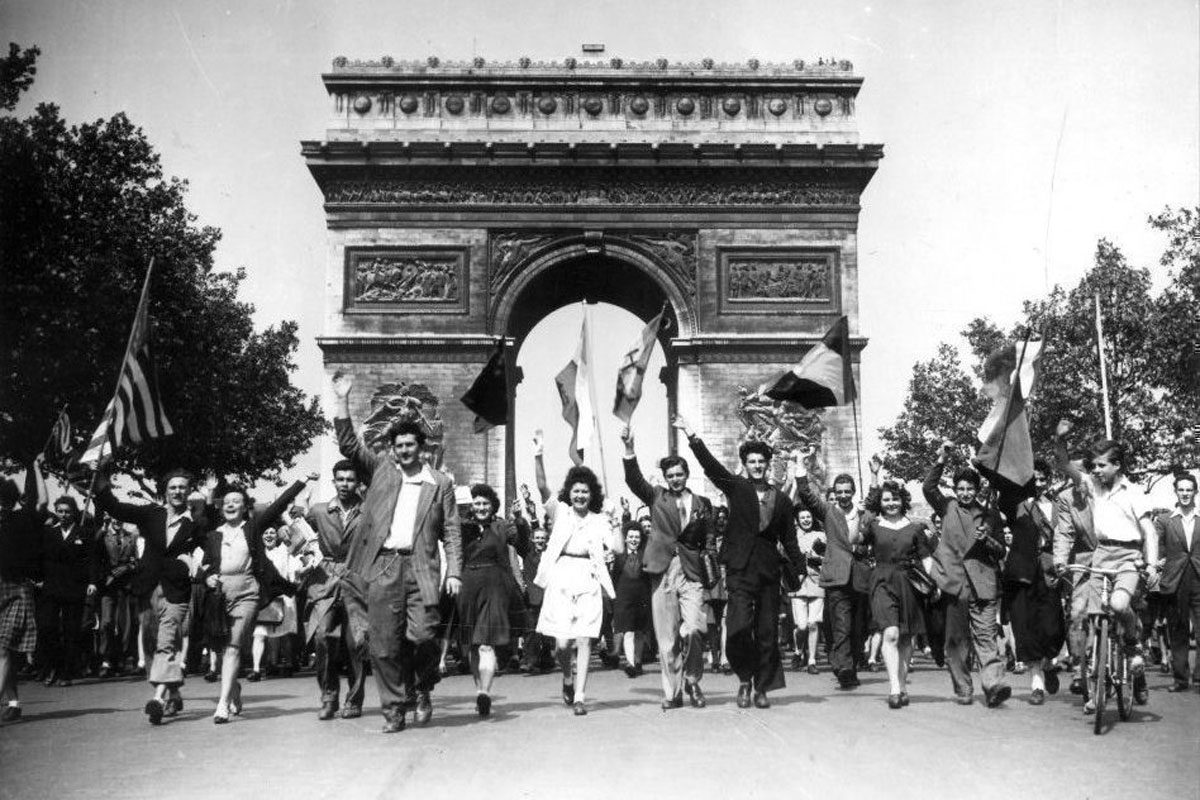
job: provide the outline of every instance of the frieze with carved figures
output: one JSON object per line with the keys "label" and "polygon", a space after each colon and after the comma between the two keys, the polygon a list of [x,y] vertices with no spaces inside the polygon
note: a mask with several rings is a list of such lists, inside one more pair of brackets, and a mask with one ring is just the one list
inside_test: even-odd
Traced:
{"label": "frieze with carved figures", "polygon": [[776,313],[782,307],[802,312],[821,313],[837,311],[840,307],[838,254],[831,250],[784,250],[761,249],[748,251],[722,250],[719,256],[721,311],[728,313]]}
{"label": "frieze with carved figures", "polygon": [[365,249],[346,248],[346,310],[351,311],[400,311],[411,310],[423,312],[448,311],[466,313],[466,251],[461,249],[406,250],[399,248]]}

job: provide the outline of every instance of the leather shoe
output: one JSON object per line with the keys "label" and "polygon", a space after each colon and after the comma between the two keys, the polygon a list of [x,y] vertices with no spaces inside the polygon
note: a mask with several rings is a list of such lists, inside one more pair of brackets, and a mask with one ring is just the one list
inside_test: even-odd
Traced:
{"label": "leather shoe", "polygon": [[1138,705],[1147,705],[1149,697],[1147,682],[1144,674],[1134,674],[1132,683],[1134,703]]}
{"label": "leather shoe", "polygon": [[751,707],[751,688],[749,683],[740,683],[738,690],[736,703],[738,707],[743,709]]}
{"label": "leather shoe", "polygon": [[902,691],[899,696],[901,705],[903,707],[909,706],[910,702],[909,696],[907,692]]}
{"label": "leather shoe", "polygon": [[695,708],[705,708],[707,704],[705,696],[699,684],[693,684],[685,683],[684,688],[691,704]]}
{"label": "leather shoe", "polygon": [[967,694],[957,695],[956,696],[955,700],[957,704],[964,706],[972,705],[974,701],[973,695]]}
{"label": "leather shoe", "polygon": [[887,704],[889,708],[894,710],[902,708],[903,704],[899,694],[889,694],[887,700]]}
{"label": "leather shoe", "polygon": [[478,716],[485,718],[490,716],[491,706],[491,700],[489,695],[485,694],[478,694],[476,700],[476,708]]}
{"label": "leather shoe", "polygon": [[989,692],[985,692],[986,699],[988,708],[997,708],[1011,697],[1012,691],[1010,686],[1006,685],[1000,685]]}
{"label": "leather shoe", "polygon": [[338,710],[338,705],[333,702],[323,702],[318,715],[318,720],[325,721],[333,720]]}
{"label": "leather shoe", "polygon": [[9,705],[4,707],[4,708],[0,713],[0,723],[12,723],[20,720],[22,715],[22,707]]}
{"label": "leather shoe", "polygon": [[247,676],[247,680],[250,682],[258,682],[262,680],[263,676],[262,672],[256,670],[252,670]]}
{"label": "leather shoe", "polygon": [[1167,692],[1174,693],[1187,692],[1190,687],[1188,683],[1184,682],[1176,682],[1167,688]]}
{"label": "leather shoe", "polygon": [[362,710],[361,706],[347,705],[340,710],[340,717],[343,719],[352,719],[362,717]]}
{"label": "leather shoe", "polygon": [[1046,671],[1044,676],[1045,684],[1045,692],[1050,695],[1056,695],[1060,689],[1060,681],[1057,669]]}
{"label": "leather shoe", "polygon": [[1083,681],[1082,677],[1076,676],[1072,680],[1069,686],[1069,692],[1074,695],[1083,695],[1085,691],[1084,681]]}
{"label": "leather shoe", "polygon": [[585,705],[582,701],[573,703],[573,712],[575,716],[583,716],[588,713],[587,709]]}
{"label": "leather shoe", "polygon": [[815,675],[819,674],[819,668],[814,664],[810,663],[806,669],[807,674],[811,675]]}
{"label": "leather shoe", "polygon": [[768,700],[765,692],[755,692],[753,698],[753,704],[755,708],[762,709],[766,709],[770,708],[770,703]]}
{"label": "leather shoe", "polygon": [[178,715],[184,708],[184,703],[182,697],[177,690],[170,693],[166,702],[164,712],[166,717],[173,717]]}
{"label": "leather shoe", "polygon": [[387,734],[404,731],[406,723],[404,710],[384,710],[384,716],[385,722],[380,732]]}
{"label": "leather shoe", "polygon": [[1040,706],[1044,704],[1046,692],[1040,688],[1032,691],[1028,701],[1030,705]]}
{"label": "leather shoe", "polygon": [[215,671],[210,669],[204,675],[204,681],[208,683],[216,683],[219,679],[219,673]]}
{"label": "leather shoe", "polygon": [[674,709],[682,708],[683,704],[683,699],[681,694],[676,694],[673,698],[662,700],[661,705],[662,710],[666,711]]}
{"label": "leather shoe", "polygon": [[421,725],[428,723],[432,715],[432,706],[429,691],[418,691],[416,706],[414,713],[414,723]]}
{"label": "leather shoe", "polygon": [[164,704],[158,698],[153,698],[145,704],[144,711],[148,717],[150,724],[155,725],[161,724],[165,710]]}

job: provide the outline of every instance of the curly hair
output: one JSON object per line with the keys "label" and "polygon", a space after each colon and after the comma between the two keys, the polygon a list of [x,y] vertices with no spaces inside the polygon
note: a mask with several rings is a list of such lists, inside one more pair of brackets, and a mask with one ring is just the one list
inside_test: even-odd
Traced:
{"label": "curly hair", "polygon": [[399,419],[387,428],[386,435],[386,442],[390,445],[394,444],[396,438],[402,435],[413,435],[419,448],[424,449],[426,445],[427,437],[423,428],[415,421]]}
{"label": "curly hair", "polygon": [[901,514],[907,514],[911,509],[911,495],[902,483],[892,480],[886,480],[880,486],[872,488],[865,502],[865,509],[879,516],[883,514],[882,503],[882,497],[884,493],[890,493],[899,498],[901,503]]}
{"label": "curly hair", "polygon": [[563,485],[558,495],[558,500],[563,503],[570,504],[570,490],[576,483],[583,483],[588,486],[591,496],[588,508],[592,513],[601,513],[603,509],[604,495],[598,479],[594,472],[586,466],[575,466],[570,469],[565,477]]}
{"label": "curly hair", "polygon": [[744,442],[739,448],[739,458],[741,463],[745,464],[749,455],[757,453],[763,456],[765,460],[770,460],[774,454],[774,449],[764,441],[756,440]]}
{"label": "curly hair", "polygon": [[501,505],[500,500],[496,492],[490,485],[482,483],[478,483],[471,486],[470,493],[472,498],[481,497],[488,499],[492,507],[493,515],[498,514]]}

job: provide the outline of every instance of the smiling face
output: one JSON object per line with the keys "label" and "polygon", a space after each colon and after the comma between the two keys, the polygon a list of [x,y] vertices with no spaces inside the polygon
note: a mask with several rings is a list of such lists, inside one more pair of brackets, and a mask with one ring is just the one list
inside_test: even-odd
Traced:
{"label": "smiling face", "polygon": [[231,524],[239,524],[245,519],[246,509],[246,499],[244,494],[240,491],[230,491],[225,494],[222,501],[222,514],[225,521]]}
{"label": "smiling face", "polygon": [[472,497],[471,509],[474,519],[481,524],[486,524],[492,520],[494,513],[491,500],[487,496],[478,495]]}
{"label": "smiling face", "polygon": [[954,494],[960,506],[967,507],[973,505],[978,495],[978,490],[972,482],[965,480],[959,480],[954,487]]}
{"label": "smiling face", "polygon": [[1046,493],[1050,486],[1050,476],[1041,470],[1035,470],[1034,475],[1034,486],[1038,497],[1042,496]]}
{"label": "smiling face", "polygon": [[675,464],[668,468],[664,473],[664,477],[668,488],[671,492],[678,493],[682,491],[686,486],[688,478],[687,470],[681,464]]}
{"label": "smiling face", "polygon": [[533,532],[533,544],[536,550],[543,551],[546,549],[548,538],[548,532],[539,528]]}
{"label": "smiling face", "polygon": [[812,513],[807,509],[803,509],[797,512],[796,521],[798,528],[803,532],[808,532],[812,530],[814,526],[814,521]]}
{"label": "smiling face", "polygon": [[895,492],[888,490],[882,492],[880,499],[880,505],[883,512],[886,517],[898,517],[902,512],[903,502],[901,497]]}
{"label": "smiling face", "polygon": [[276,530],[273,528],[268,528],[263,534],[263,544],[266,549],[273,549],[279,542]]}
{"label": "smiling face", "polygon": [[853,499],[855,492],[854,483],[847,481],[840,481],[834,484],[832,491],[834,500],[838,506],[844,510],[849,510],[853,505]]}
{"label": "smiling face", "polygon": [[747,454],[744,464],[747,475],[750,480],[756,482],[764,480],[769,464],[769,458],[760,453],[755,452]]}
{"label": "smiling face", "polygon": [[639,549],[642,539],[642,535],[640,529],[631,528],[626,532],[625,539],[625,544],[626,552],[635,552]]}
{"label": "smiling face", "polygon": [[585,513],[589,510],[592,494],[589,485],[585,482],[580,481],[575,483],[570,487],[569,494],[570,502],[573,509],[580,514]]}
{"label": "smiling face", "polygon": [[168,504],[176,513],[180,513],[187,508],[189,492],[189,481],[184,477],[179,476],[171,478],[166,487],[166,499]]}

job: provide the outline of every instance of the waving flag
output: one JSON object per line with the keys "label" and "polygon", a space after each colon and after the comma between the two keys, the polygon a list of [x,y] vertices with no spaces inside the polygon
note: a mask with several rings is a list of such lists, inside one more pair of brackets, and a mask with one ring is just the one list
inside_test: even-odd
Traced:
{"label": "waving flag", "polygon": [[118,447],[128,443],[137,444],[171,435],[173,431],[162,405],[152,351],[148,310],[150,279],[153,263],[148,270],[123,361],[116,390],[80,462],[94,466],[101,461],[111,457]]}
{"label": "waving flag", "polygon": [[847,316],[841,316],[827,332],[820,342],[812,347],[795,367],[762,386],[759,393],[773,400],[795,402],[809,409],[849,404],[855,399],[856,393],[851,367],[850,347]]}
{"label": "waving flag", "polygon": [[591,357],[589,352],[588,319],[585,309],[579,340],[574,357],[554,378],[562,403],[562,415],[573,431],[569,452],[572,462],[577,465],[583,465],[583,452],[590,446],[592,433],[595,426],[595,414],[591,399]]}
{"label": "waving flag", "polygon": [[506,369],[503,342],[498,347],[466,393],[460,398],[462,403],[475,414],[475,432],[479,433],[491,427],[506,425],[508,415],[508,395]]}
{"label": "waving flag", "polygon": [[977,433],[981,445],[976,456],[976,464],[982,474],[992,482],[1006,481],[1017,487],[1029,487],[1034,477],[1033,463],[1034,459],[1025,402],[1035,389],[1042,353],[1043,341],[1027,339],[1019,344],[1008,344],[989,355],[984,364],[984,393],[993,401],[993,407]]}
{"label": "waving flag", "polygon": [[663,310],[647,324],[638,337],[629,347],[623,358],[618,374],[613,414],[628,425],[634,410],[641,399],[644,376],[667,308],[664,303]]}

